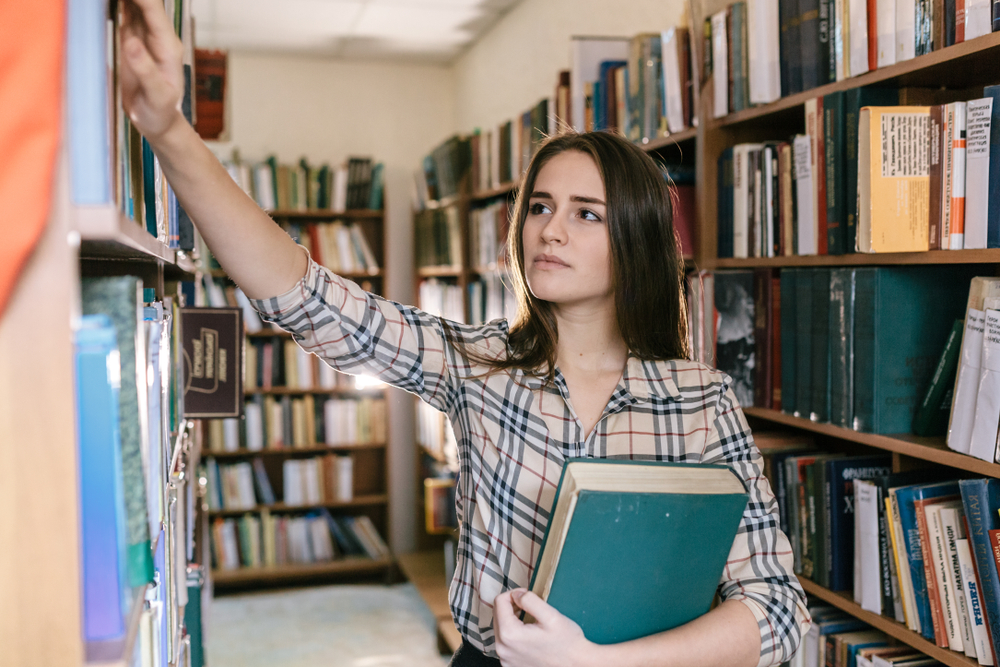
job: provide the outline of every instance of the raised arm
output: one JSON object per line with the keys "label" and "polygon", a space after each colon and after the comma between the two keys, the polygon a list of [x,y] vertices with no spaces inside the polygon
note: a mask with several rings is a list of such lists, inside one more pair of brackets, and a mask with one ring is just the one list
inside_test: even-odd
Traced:
{"label": "raised arm", "polygon": [[162,0],[125,0],[126,18],[122,33],[121,83],[125,110],[132,122],[150,143],[172,188],[220,264],[250,298],[266,298],[282,294],[292,288],[306,273],[307,257],[283,230],[248,197],[232,179],[182,115],[180,108],[183,92],[182,46],[166,16]]}

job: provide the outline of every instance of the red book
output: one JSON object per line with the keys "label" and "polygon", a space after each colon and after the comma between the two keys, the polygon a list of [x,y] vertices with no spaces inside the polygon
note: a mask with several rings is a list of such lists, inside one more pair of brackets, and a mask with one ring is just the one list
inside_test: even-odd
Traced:
{"label": "red book", "polygon": [[827,226],[827,208],[825,204],[827,200],[826,187],[825,130],[823,106],[823,97],[817,97],[817,135],[816,150],[817,154],[816,163],[817,169],[813,177],[817,179],[818,188],[817,195],[817,246],[819,255],[828,255]]}
{"label": "red book", "polygon": [[868,50],[868,67],[869,71],[875,71],[877,68],[877,44],[878,36],[877,13],[877,0],[867,0],[867,28]]}
{"label": "red book", "polygon": [[197,111],[195,122],[195,128],[200,137],[207,140],[218,138],[223,131],[225,114],[224,109],[226,83],[227,53],[222,51],[195,49],[195,99]]}
{"label": "red book", "polygon": [[673,209],[673,223],[679,239],[683,258],[693,258],[696,254],[697,248],[695,228],[697,223],[695,187],[688,185],[678,185],[671,188]]}

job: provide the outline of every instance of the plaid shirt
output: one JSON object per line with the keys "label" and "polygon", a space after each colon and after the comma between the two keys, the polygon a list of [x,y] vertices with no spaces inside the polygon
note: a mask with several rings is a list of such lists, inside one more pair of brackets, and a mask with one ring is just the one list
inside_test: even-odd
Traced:
{"label": "plaid shirt", "polygon": [[[253,302],[264,318],[291,332],[302,346],[342,372],[372,374],[419,397],[449,416],[457,437],[460,467],[457,490],[457,511],[461,528],[456,569],[449,596],[453,616],[464,638],[488,655],[495,655],[492,603],[499,592],[528,586],[546,528],[564,460],[571,457],[584,457],[727,464],[745,481],[751,495],[718,588],[721,599],[743,601],[756,618],[761,635],[761,667],[789,660],[810,622],[804,594],[792,571],[792,550],[778,526],[777,503],[762,470],[762,460],[726,375],[694,361],[644,361],[632,357],[596,428],[587,436],[573,411],[565,381],[557,370],[554,385],[521,370],[487,373],[487,368],[469,363],[446,339],[441,318],[377,297],[311,261],[305,278],[287,294]],[[471,349],[489,357],[504,355],[508,330],[505,319],[478,326],[449,323],[451,329]]]}

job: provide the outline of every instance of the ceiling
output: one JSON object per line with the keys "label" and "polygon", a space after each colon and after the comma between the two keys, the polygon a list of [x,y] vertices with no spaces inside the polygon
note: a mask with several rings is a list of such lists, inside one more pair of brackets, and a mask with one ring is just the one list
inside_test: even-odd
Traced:
{"label": "ceiling", "polygon": [[308,54],[339,58],[447,63],[451,60],[509,10],[519,0],[193,0],[196,42],[199,48],[211,48]]}

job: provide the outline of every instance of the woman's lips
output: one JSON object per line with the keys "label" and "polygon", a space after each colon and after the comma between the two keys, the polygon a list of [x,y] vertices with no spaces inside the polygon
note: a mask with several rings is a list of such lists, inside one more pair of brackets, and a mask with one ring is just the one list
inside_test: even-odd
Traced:
{"label": "woman's lips", "polygon": [[540,268],[567,268],[569,265],[557,257],[556,256],[543,254],[536,257],[533,263]]}

